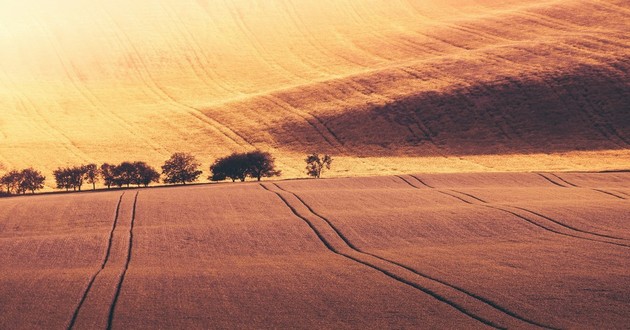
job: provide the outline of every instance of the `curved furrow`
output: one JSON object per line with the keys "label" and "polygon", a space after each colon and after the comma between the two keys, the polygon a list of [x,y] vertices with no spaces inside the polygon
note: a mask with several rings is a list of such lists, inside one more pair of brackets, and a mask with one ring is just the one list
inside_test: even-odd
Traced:
{"label": "curved furrow", "polygon": [[[492,204],[474,195],[451,189],[450,191],[469,197],[482,204],[471,202],[463,198],[436,188],[432,188],[437,192],[454,198],[460,201],[470,205],[490,208],[511,214],[535,226],[556,234],[586,240],[608,244],[630,248],[630,245],[617,242],[612,242],[604,239],[609,239],[625,241],[630,241],[626,239],[609,235],[598,233],[577,228],[566,224],[539,213],[521,207],[508,205],[504,206],[505,207],[516,209],[527,212],[552,223],[561,227],[569,232],[564,232],[549,226],[550,225],[540,223],[515,212]],[[416,189],[421,189],[407,180],[399,176],[402,179],[410,186]],[[411,176],[428,187],[418,176]],[[580,236],[582,234],[594,236],[597,238]]]}
{"label": "curved furrow", "polygon": [[[211,78],[206,68],[210,65],[203,65],[198,53],[199,45],[187,29],[186,25],[177,14],[171,9],[166,7],[166,5],[160,0],[160,5],[166,14],[174,24],[185,42],[185,46],[188,46],[186,50],[183,54],[183,56],[188,63],[194,74],[199,80],[203,84],[210,88],[217,88],[226,92],[231,93],[226,87]],[[192,56],[192,59],[188,56]]]}
{"label": "curved furrow", "polygon": [[98,97],[87,87],[77,83],[76,67],[71,63],[67,63],[61,53],[63,51],[63,47],[58,42],[58,37],[50,34],[48,29],[44,28],[38,20],[38,24],[46,35],[56,55],[56,57],[63,69],[67,79],[83,99],[98,113],[104,114],[126,130],[131,135],[141,140],[153,149],[154,152],[163,155],[169,155],[169,151],[162,146],[158,145],[143,135],[136,134],[130,125],[126,123],[123,119],[116,115],[104,105]]}
{"label": "curved furrow", "polygon": [[552,184],[563,188],[568,188],[562,184],[555,181],[541,173],[536,173],[536,174]]}
{"label": "curved furrow", "polygon": [[[85,161],[89,161],[90,157],[78,147],[75,144],[63,131],[52,124],[50,120],[46,118],[32,100],[19,88],[15,82],[5,75],[5,76],[12,84],[15,91],[23,96],[13,95],[19,99],[19,103],[22,108],[24,113],[30,113],[34,116],[30,118],[39,118],[44,125],[37,125],[42,128],[41,131],[46,132],[47,135],[53,137],[58,141],[62,141],[61,146],[76,157],[77,160]],[[30,105],[26,106],[25,100]],[[33,110],[28,111],[29,108]]]}
{"label": "curved furrow", "polygon": [[[513,311],[501,306],[497,303],[453,284],[421,272],[416,269],[406,265],[367,251],[358,247],[351,242],[331,220],[318,213],[297,194],[281,187],[277,184],[272,184],[282,191],[289,193],[308,209],[308,211],[325,222],[345,244],[351,249],[361,254],[373,257],[392,265],[400,267],[422,278],[444,286],[440,289],[453,289],[471,298],[475,299],[477,303],[481,303],[517,320],[535,326],[548,329],[553,329],[553,327],[546,325],[540,323],[526,318]],[[435,291],[435,294],[445,297],[449,294],[441,294]],[[495,321],[487,320],[500,327]],[[404,178],[400,178],[407,182]]]}
{"label": "curved furrow", "polygon": [[[360,13],[356,3],[350,0],[348,3],[349,7],[348,11],[356,18],[355,22],[366,32],[370,34],[380,42],[386,45],[388,45],[403,53],[408,57],[416,57],[419,52],[423,50],[419,43],[411,43],[407,41],[403,42],[393,40],[392,36],[384,34],[381,29],[373,29],[374,23],[363,17]],[[390,62],[396,58],[393,58],[389,60]],[[376,56],[382,56],[380,55],[375,55]]]}
{"label": "curved furrow", "polygon": [[311,80],[307,77],[299,76],[293,71],[286,68],[276,59],[267,52],[263,44],[247,25],[242,16],[228,0],[223,0],[224,4],[229,10],[230,14],[241,33],[244,36],[250,41],[254,49],[261,59],[271,67],[286,73],[289,76],[291,76],[302,82],[307,82]]}
{"label": "curved furrow", "polygon": [[[464,314],[484,324],[497,329],[505,329],[494,322],[476,314],[465,308],[460,304],[451,300],[444,296],[424,286],[420,285],[413,281],[407,280],[396,271],[381,266],[363,257],[368,255],[362,253],[350,246],[332,226],[328,221],[328,228],[323,228],[317,225],[306,216],[302,215],[279,191],[275,191],[260,183],[262,188],[276,195],[291,211],[294,215],[306,223],[328,250],[338,255],[373,269],[385,275],[398,282],[409,286],[427,294]],[[288,193],[278,186],[274,184],[276,189]],[[353,256],[355,252],[359,256]],[[343,244],[340,248],[337,246]]]}
{"label": "curved furrow", "polygon": [[290,0],[281,0],[282,5],[285,9],[294,27],[304,36],[304,40],[320,53],[328,58],[337,58],[348,63],[352,66],[363,68],[369,67],[365,65],[342,55],[336,52],[332,52],[313,35],[301,17],[297,12],[294,6]]}
{"label": "curved furrow", "polygon": [[343,152],[343,143],[338,138],[336,134],[326,125],[319,119],[310,113],[292,106],[280,98],[270,94],[266,96],[261,96],[265,99],[271,102],[280,108],[288,112],[298,116],[304,120],[331,146],[337,149],[338,151]]}
{"label": "curved furrow", "polygon": [[[581,229],[574,227],[545,215],[522,207],[514,206],[509,206],[509,207],[521,210],[545,219],[566,228],[574,231],[583,233],[604,238],[607,238],[622,241],[630,242],[630,239],[627,239],[615,236],[603,234],[591,231]],[[630,245],[626,246],[630,247]]]}
{"label": "curved furrow", "polygon": [[[189,105],[184,104],[178,101],[172,96],[167,93],[155,80],[152,76],[140,53],[121,27],[116,22],[106,9],[105,11],[116,28],[118,33],[120,31],[127,40],[128,48],[135,54],[138,61],[143,70],[134,65],[134,68],[146,87],[155,94],[158,98],[168,102],[183,110],[187,114],[201,122],[229,141],[241,147],[254,146],[241,135],[227,126],[220,123],[203,113],[198,109]],[[118,36],[116,32],[117,37],[122,45],[126,45]]]}
{"label": "curved furrow", "polygon": [[[221,79],[214,77],[208,69],[209,65],[204,65],[199,54],[204,58],[206,64],[212,63],[208,57],[206,52],[204,52],[202,47],[193,33],[191,33],[187,25],[183,20],[180,15],[171,8],[167,8],[164,2],[160,1],[160,5],[164,8],[166,13],[171,17],[174,17],[174,22],[179,26],[178,30],[181,31],[188,44],[191,45],[191,52],[198,66],[204,74],[207,79],[202,79],[208,86],[208,78],[212,83],[212,85],[217,87],[222,90],[231,94],[243,95],[242,93],[228,87],[224,84],[220,83]],[[194,68],[196,74],[198,74],[198,70]]]}
{"label": "curved furrow", "polygon": [[[241,90],[231,87],[227,82],[232,78],[220,74],[218,70],[214,70],[211,66],[210,68],[204,68],[209,74],[215,80],[222,85],[224,89],[232,91],[235,94],[241,96],[248,95]],[[217,30],[222,30],[216,23],[214,18],[210,14],[209,10],[206,6],[202,4],[203,0],[198,0],[193,2],[201,9],[204,14],[208,19],[207,21],[213,25]],[[218,56],[213,53],[215,52],[204,52],[202,47],[200,47],[200,51],[206,59],[208,63],[222,63]],[[214,60],[210,60],[209,56],[214,56]]]}

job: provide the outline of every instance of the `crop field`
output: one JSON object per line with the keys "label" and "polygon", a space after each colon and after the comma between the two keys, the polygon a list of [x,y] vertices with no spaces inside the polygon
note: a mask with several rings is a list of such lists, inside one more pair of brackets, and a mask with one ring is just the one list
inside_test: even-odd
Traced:
{"label": "crop field", "polygon": [[358,178],[274,181],[164,188],[128,189],[77,194],[57,194],[0,199],[0,329],[190,328],[626,328],[630,322],[630,192],[630,173],[544,173],[421,174]]}
{"label": "crop field", "polygon": [[275,154],[286,178],[302,177],[304,153],[325,152],[336,155],[336,169],[331,176],[359,176],[422,172],[581,171],[617,170],[628,168],[630,133],[630,50],[630,2],[623,0],[397,0],[268,0],[137,0],[133,1],[61,0],[0,1],[0,161],[10,168],[34,166],[49,176],[56,167],[91,162],[116,162],[139,159],[157,167],[173,152],[193,152],[206,165],[231,152],[261,149]]}

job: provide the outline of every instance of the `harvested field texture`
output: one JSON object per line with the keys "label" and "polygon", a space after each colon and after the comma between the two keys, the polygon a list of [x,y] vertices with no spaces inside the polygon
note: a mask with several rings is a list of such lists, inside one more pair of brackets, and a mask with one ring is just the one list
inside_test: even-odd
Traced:
{"label": "harvested field texture", "polygon": [[425,174],[382,177],[208,185],[9,198],[0,200],[0,329],[60,328],[87,329],[102,328],[507,328],[625,328],[630,322],[630,259],[630,173],[487,173],[479,174]]}
{"label": "harvested field texture", "polygon": [[0,161],[9,167],[35,166],[49,175],[54,168],[70,164],[141,159],[157,166],[176,150],[196,153],[206,166],[220,155],[257,148],[276,154],[285,177],[302,177],[303,159],[306,152],[327,152],[337,156],[333,176],[356,176],[427,172],[471,172],[627,169],[630,134],[630,101],[629,2],[621,0],[470,1],[452,0],[396,1],[374,0],[224,0],[137,0],[133,1],[59,0],[0,1]]}

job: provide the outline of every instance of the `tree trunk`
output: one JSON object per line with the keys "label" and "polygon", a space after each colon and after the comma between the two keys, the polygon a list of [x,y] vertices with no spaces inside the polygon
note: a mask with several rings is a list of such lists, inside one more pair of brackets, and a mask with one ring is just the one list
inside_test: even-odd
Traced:
{"label": "tree trunk", "polygon": [[95,190],[95,182],[91,183],[93,184],[93,190]]}

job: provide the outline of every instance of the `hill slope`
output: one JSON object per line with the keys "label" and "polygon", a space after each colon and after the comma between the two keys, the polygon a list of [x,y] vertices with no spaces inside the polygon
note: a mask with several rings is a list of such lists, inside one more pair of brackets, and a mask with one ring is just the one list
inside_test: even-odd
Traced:
{"label": "hill slope", "polygon": [[[159,165],[173,151],[194,151],[206,163],[231,151],[261,148],[276,153],[287,176],[300,176],[304,152],[325,151],[338,155],[337,175],[411,171],[539,169],[601,169],[627,167],[630,120],[630,55],[628,38],[630,6],[627,1],[352,1],[348,0],[208,1],[62,1],[24,0],[18,4],[0,3],[0,139],[0,161],[15,167],[31,165],[50,170],[60,165],[91,161],[116,161],[140,158]],[[527,157],[505,158],[505,154],[533,154]],[[559,158],[557,154],[569,152],[570,158]],[[419,163],[416,156],[430,157]]]}
{"label": "hill slope", "polygon": [[245,183],[33,196],[0,199],[0,329],[60,328],[223,328],[486,328],[623,328],[630,320],[628,265],[630,261],[629,173],[583,174],[488,173],[484,174],[444,174]]}

